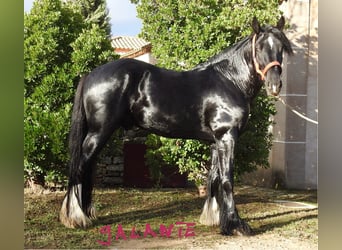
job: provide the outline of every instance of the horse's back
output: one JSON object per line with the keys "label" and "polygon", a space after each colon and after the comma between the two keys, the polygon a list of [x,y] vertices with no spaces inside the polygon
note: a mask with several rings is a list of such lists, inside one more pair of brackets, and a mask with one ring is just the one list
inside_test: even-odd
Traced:
{"label": "horse's back", "polygon": [[100,83],[104,81],[108,81],[119,80],[129,73],[130,77],[135,75],[139,77],[141,73],[150,68],[155,66],[144,62],[133,59],[127,59],[120,59],[112,61],[97,67],[88,74],[87,78],[88,84],[96,84]]}
{"label": "horse's back", "polygon": [[[93,70],[87,77],[87,85],[84,92],[87,108],[88,117],[92,117],[96,122],[109,123],[119,123],[124,127],[138,126],[164,136],[170,137],[212,139],[211,131],[206,121],[213,115],[208,115],[209,105],[215,114],[217,109],[223,109],[226,105],[233,106],[239,105],[237,92],[233,90],[234,86],[224,81],[220,74],[211,69],[186,71],[181,72],[160,68],[147,63],[132,59],[120,59],[103,65]],[[226,110],[232,110],[228,106]]]}

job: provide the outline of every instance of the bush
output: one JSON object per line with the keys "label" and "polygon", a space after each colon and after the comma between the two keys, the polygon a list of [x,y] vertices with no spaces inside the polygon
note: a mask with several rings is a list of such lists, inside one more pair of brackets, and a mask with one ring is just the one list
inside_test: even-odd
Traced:
{"label": "bush", "polygon": [[170,139],[151,134],[146,138],[146,144],[148,148],[145,155],[146,163],[150,169],[151,176],[158,184],[162,176],[160,168],[164,165],[169,166],[177,166],[181,174],[187,173],[189,181],[193,181],[198,185],[205,183],[205,176],[204,174],[208,168],[208,162],[210,157],[209,152],[209,146],[196,140]]}
{"label": "bush", "polygon": [[68,155],[67,141],[70,123],[70,118],[74,93],[81,75],[89,71],[93,68],[115,58],[107,28],[100,28],[101,24],[93,18],[91,22],[88,16],[82,16],[81,2],[53,0],[36,0],[30,13],[24,15],[24,81],[25,85],[24,94],[24,176],[25,180],[33,181],[43,185],[46,181],[64,185],[66,182]]}

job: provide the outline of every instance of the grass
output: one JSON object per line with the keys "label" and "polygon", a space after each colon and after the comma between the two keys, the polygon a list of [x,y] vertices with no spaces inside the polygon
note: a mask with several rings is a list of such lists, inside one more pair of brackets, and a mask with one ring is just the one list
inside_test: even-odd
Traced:
{"label": "grass", "polygon": [[[121,246],[125,241],[121,239],[116,240],[118,224],[122,225],[125,234],[128,238],[133,227],[135,227],[135,232],[140,235],[140,239],[130,240],[135,242],[135,248],[141,244],[158,240],[175,242],[179,239],[177,222],[192,222],[196,223],[194,231],[197,236],[187,238],[187,240],[199,239],[206,244],[226,239],[226,237],[219,235],[219,227],[209,227],[198,224],[198,219],[205,200],[197,196],[197,189],[128,189],[118,188],[109,190],[103,189],[96,189],[93,197],[98,217],[93,226],[87,229],[67,229],[58,220],[58,214],[64,193],[56,192],[45,194],[33,194],[25,191],[24,209],[25,213],[24,228],[25,248],[108,248],[99,244],[97,240],[107,241],[108,234],[101,234],[100,229],[109,224],[112,234],[110,247]],[[240,214],[253,228],[255,235],[274,233],[284,237],[294,237],[317,244],[318,226],[317,209],[295,209],[280,206],[271,201],[278,199],[296,201],[304,201],[313,204],[317,202],[316,192],[310,191],[278,191],[267,189],[247,187],[236,187],[235,194],[236,203]],[[149,234],[145,239],[143,236],[146,224],[150,225],[152,230],[159,235],[159,227],[161,223],[167,226],[175,224],[170,239],[160,237],[154,238]],[[184,225],[182,233],[184,236],[185,230]]]}

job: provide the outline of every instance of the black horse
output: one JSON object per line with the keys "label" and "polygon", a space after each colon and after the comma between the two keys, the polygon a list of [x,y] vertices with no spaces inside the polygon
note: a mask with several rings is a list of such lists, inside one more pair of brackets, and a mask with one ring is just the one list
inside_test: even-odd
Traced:
{"label": "black horse", "polygon": [[255,17],[252,23],[253,33],[239,42],[189,71],[180,72],[164,69],[133,59],[121,59],[99,66],[80,80],[75,96],[69,142],[71,159],[68,189],[60,213],[60,220],[66,227],[87,227],[96,216],[91,202],[96,159],[97,155],[115,130],[121,127],[128,129],[138,127],[153,133],[167,137],[205,140],[212,143],[212,166],[208,180],[209,195],[206,201],[200,221],[208,225],[220,224],[221,234],[243,233],[250,234],[250,227],[239,217],[233,198],[233,170],[234,148],[237,138],[247,122],[251,100],[256,96],[264,83],[269,94],[278,95],[282,84],[280,77],[283,52],[292,53],[290,42],[282,32],[285,21],[281,16],[276,26],[261,26]]}

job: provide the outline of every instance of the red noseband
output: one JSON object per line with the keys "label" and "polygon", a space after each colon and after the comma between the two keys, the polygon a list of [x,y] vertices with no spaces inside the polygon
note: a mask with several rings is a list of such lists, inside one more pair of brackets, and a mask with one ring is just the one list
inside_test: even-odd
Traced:
{"label": "red noseband", "polygon": [[256,59],[256,51],[255,47],[256,39],[256,33],[253,37],[252,42],[252,48],[253,60],[255,67],[257,73],[261,76],[261,80],[263,81],[265,80],[265,76],[268,70],[274,66],[280,66],[281,68],[281,64],[277,61],[273,61],[266,65],[264,69],[262,71],[260,68],[259,64]]}

